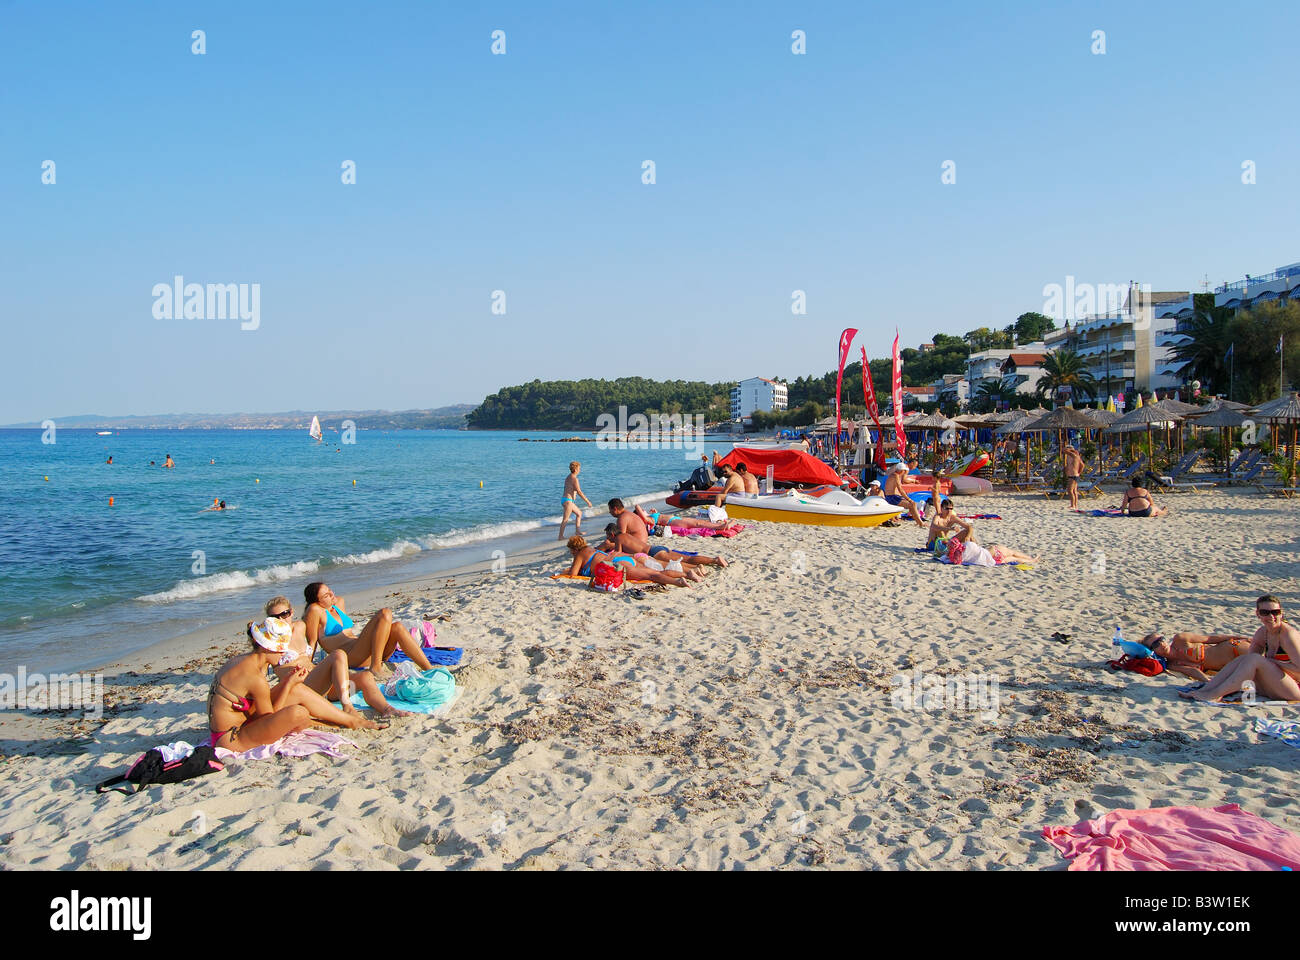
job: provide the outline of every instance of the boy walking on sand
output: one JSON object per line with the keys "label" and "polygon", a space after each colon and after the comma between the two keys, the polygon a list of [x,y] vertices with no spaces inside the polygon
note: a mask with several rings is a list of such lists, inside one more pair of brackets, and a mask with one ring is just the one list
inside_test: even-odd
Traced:
{"label": "boy walking on sand", "polygon": [[576,501],[579,497],[586,502],[588,509],[592,508],[592,503],[581,490],[578,477],[581,467],[580,462],[574,461],[569,464],[569,474],[566,478],[564,485],[563,506],[563,515],[558,540],[565,540],[565,530],[571,514],[575,521],[575,535],[581,535],[580,525],[582,518],[582,512]]}

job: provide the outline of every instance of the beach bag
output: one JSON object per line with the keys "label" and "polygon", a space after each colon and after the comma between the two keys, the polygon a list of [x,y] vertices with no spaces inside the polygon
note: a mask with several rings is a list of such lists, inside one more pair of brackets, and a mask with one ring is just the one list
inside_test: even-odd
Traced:
{"label": "beach bag", "polygon": [[625,576],[620,564],[612,564],[602,561],[594,569],[589,585],[593,589],[608,592],[617,592],[623,585]]}
{"label": "beach bag", "polygon": [[396,679],[385,685],[385,694],[398,700],[434,707],[440,706],[450,701],[455,692],[455,681],[453,676],[446,668],[436,667],[428,671],[399,675]]}
{"label": "beach bag", "polygon": [[1113,670],[1127,670],[1147,676],[1157,676],[1166,671],[1164,664],[1160,659],[1149,657],[1133,658],[1125,654],[1118,660],[1108,661],[1107,665]]}
{"label": "beach bag", "polygon": [[[173,783],[224,770],[224,766],[216,757],[214,747],[202,744],[181,758],[167,760],[161,748],[153,748],[141,755],[125,773],[105,780],[95,786],[96,793],[102,793],[118,784],[130,783],[135,785],[134,789],[128,787],[120,792],[130,795],[151,784]],[[189,744],[178,744],[175,746],[188,748]],[[180,752],[169,749],[169,753]]]}

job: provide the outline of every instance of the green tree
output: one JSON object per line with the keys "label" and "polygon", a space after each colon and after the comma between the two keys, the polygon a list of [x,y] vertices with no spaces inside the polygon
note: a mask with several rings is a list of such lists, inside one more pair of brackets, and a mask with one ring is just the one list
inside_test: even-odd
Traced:
{"label": "green tree", "polygon": [[1012,326],[1017,342],[1021,344],[1035,342],[1043,339],[1046,333],[1056,329],[1054,318],[1036,312],[1027,312],[1020,315]]}
{"label": "green tree", "polygon": [[1228,392],[1230,379],[1228,351],[1232,343],[1234,312],[1231,308],[1213,306],[1213,297],[1204,298],[1197,296],[1193,316],[1180,323],[1179,332],[1189,336],[1190,340],[1170,349],[1170,353],[1177,363],[1183,364],[1182,374],[1185,380],[1199,379],[1207,392]]}
{"label": "green tree", "polygon": [[1055,398],[1062,388],[1069,388],[1073,399],[1095,398],[1097,394],[1097,383],[1085,366],[1083,359],[1073,352],[1066,350],[1059,350],[1047,354],[1042,365],[1043,374],[1036,387],[1036,396],[1041,400],[1049,396]]}

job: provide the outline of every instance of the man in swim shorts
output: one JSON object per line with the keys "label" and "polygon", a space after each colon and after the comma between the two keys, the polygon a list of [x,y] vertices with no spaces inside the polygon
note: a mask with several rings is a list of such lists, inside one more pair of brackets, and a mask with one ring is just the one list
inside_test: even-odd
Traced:
{"label": "man in swim shorts", "polygon": [[1066,492],[1069,497],[1071,510],[1077,509],[1079,497],[1078,482],[1083,470],[1083,460],[1081,454],[1073,445],[1067,444],[1064,450],[1064,475]]}
{"label": "man in swim shorts", "polygon": [[1140,642],[1166,661],[1166,669],[1202,681],[1209,681],[1208,674],[1217,672],[1248,651],[1249,638],[1235,635],[1202,635],[1189,632],[1181,632],[1168,637],[1155,633],[1147,634]]}
{"label": "man in swim shorts", "polygon": [[622,499],[614,498],[608,502],[610,514],[617,522],[618,528],[617,545],[622,552],[629,555],[646,552],[649,545],[647,527],[643,520],[634,512],[626,509]]}
{"label": "man in swim shorts", "polygon": [[903,477],[907,475],[907,465],[899,463],[888,475],[885,487],[885,499],[892,505],[903,506],[918,526],[924,528],[925,524],[917,505],[903,490]]}
{"label": "man in swim shorts", "polygon": [[718,468],[719,475],[725,480],[723,490],[715,498],[714,506],[723,507],[728,494],[745,492],[744,482],[739,474],[727,465],[723,465]]}

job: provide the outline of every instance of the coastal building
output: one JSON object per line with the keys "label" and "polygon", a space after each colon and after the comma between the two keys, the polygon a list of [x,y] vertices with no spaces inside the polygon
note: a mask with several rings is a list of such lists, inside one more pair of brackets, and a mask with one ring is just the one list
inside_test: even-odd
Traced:
{"label": "coastal building", "polygon": [[902,398],[904,408],[933,403],[937,398],[937,389],[932,385],[902,386]]}
{"label": "coastal building", "polygon": [[1247,275],[1244,280],[1220,285],[1214,292],[1216,306],[1244,309],[1270,301],[1283,299],[1300,300],[1300,263],[1291,263],[1262,276]]}
{"label": "coastal building", "polygon": [[788,405],[788,392],[786,384],[763,378],[754,377],[740,382],[731,391],[731,414],[733,420],[741,420],[751,416],[755,412],[773,412],[786,410]]}
{"label": "coastal building", "polygon": [[960,410],[965,409],[969,402],[970,397],[969,382],[966,377],[960,374],[946,374],[939,380],[934,381],[935,397],[943,408]]}
{"label": "coastal building", "polygon": [[1001,365],[1002,387],[1004,391],[1030,395],[1034,394],[1043,375],[1043,364],[1047,355],[1044,343],[1044,349],[1034,351],[1013,349]]}

